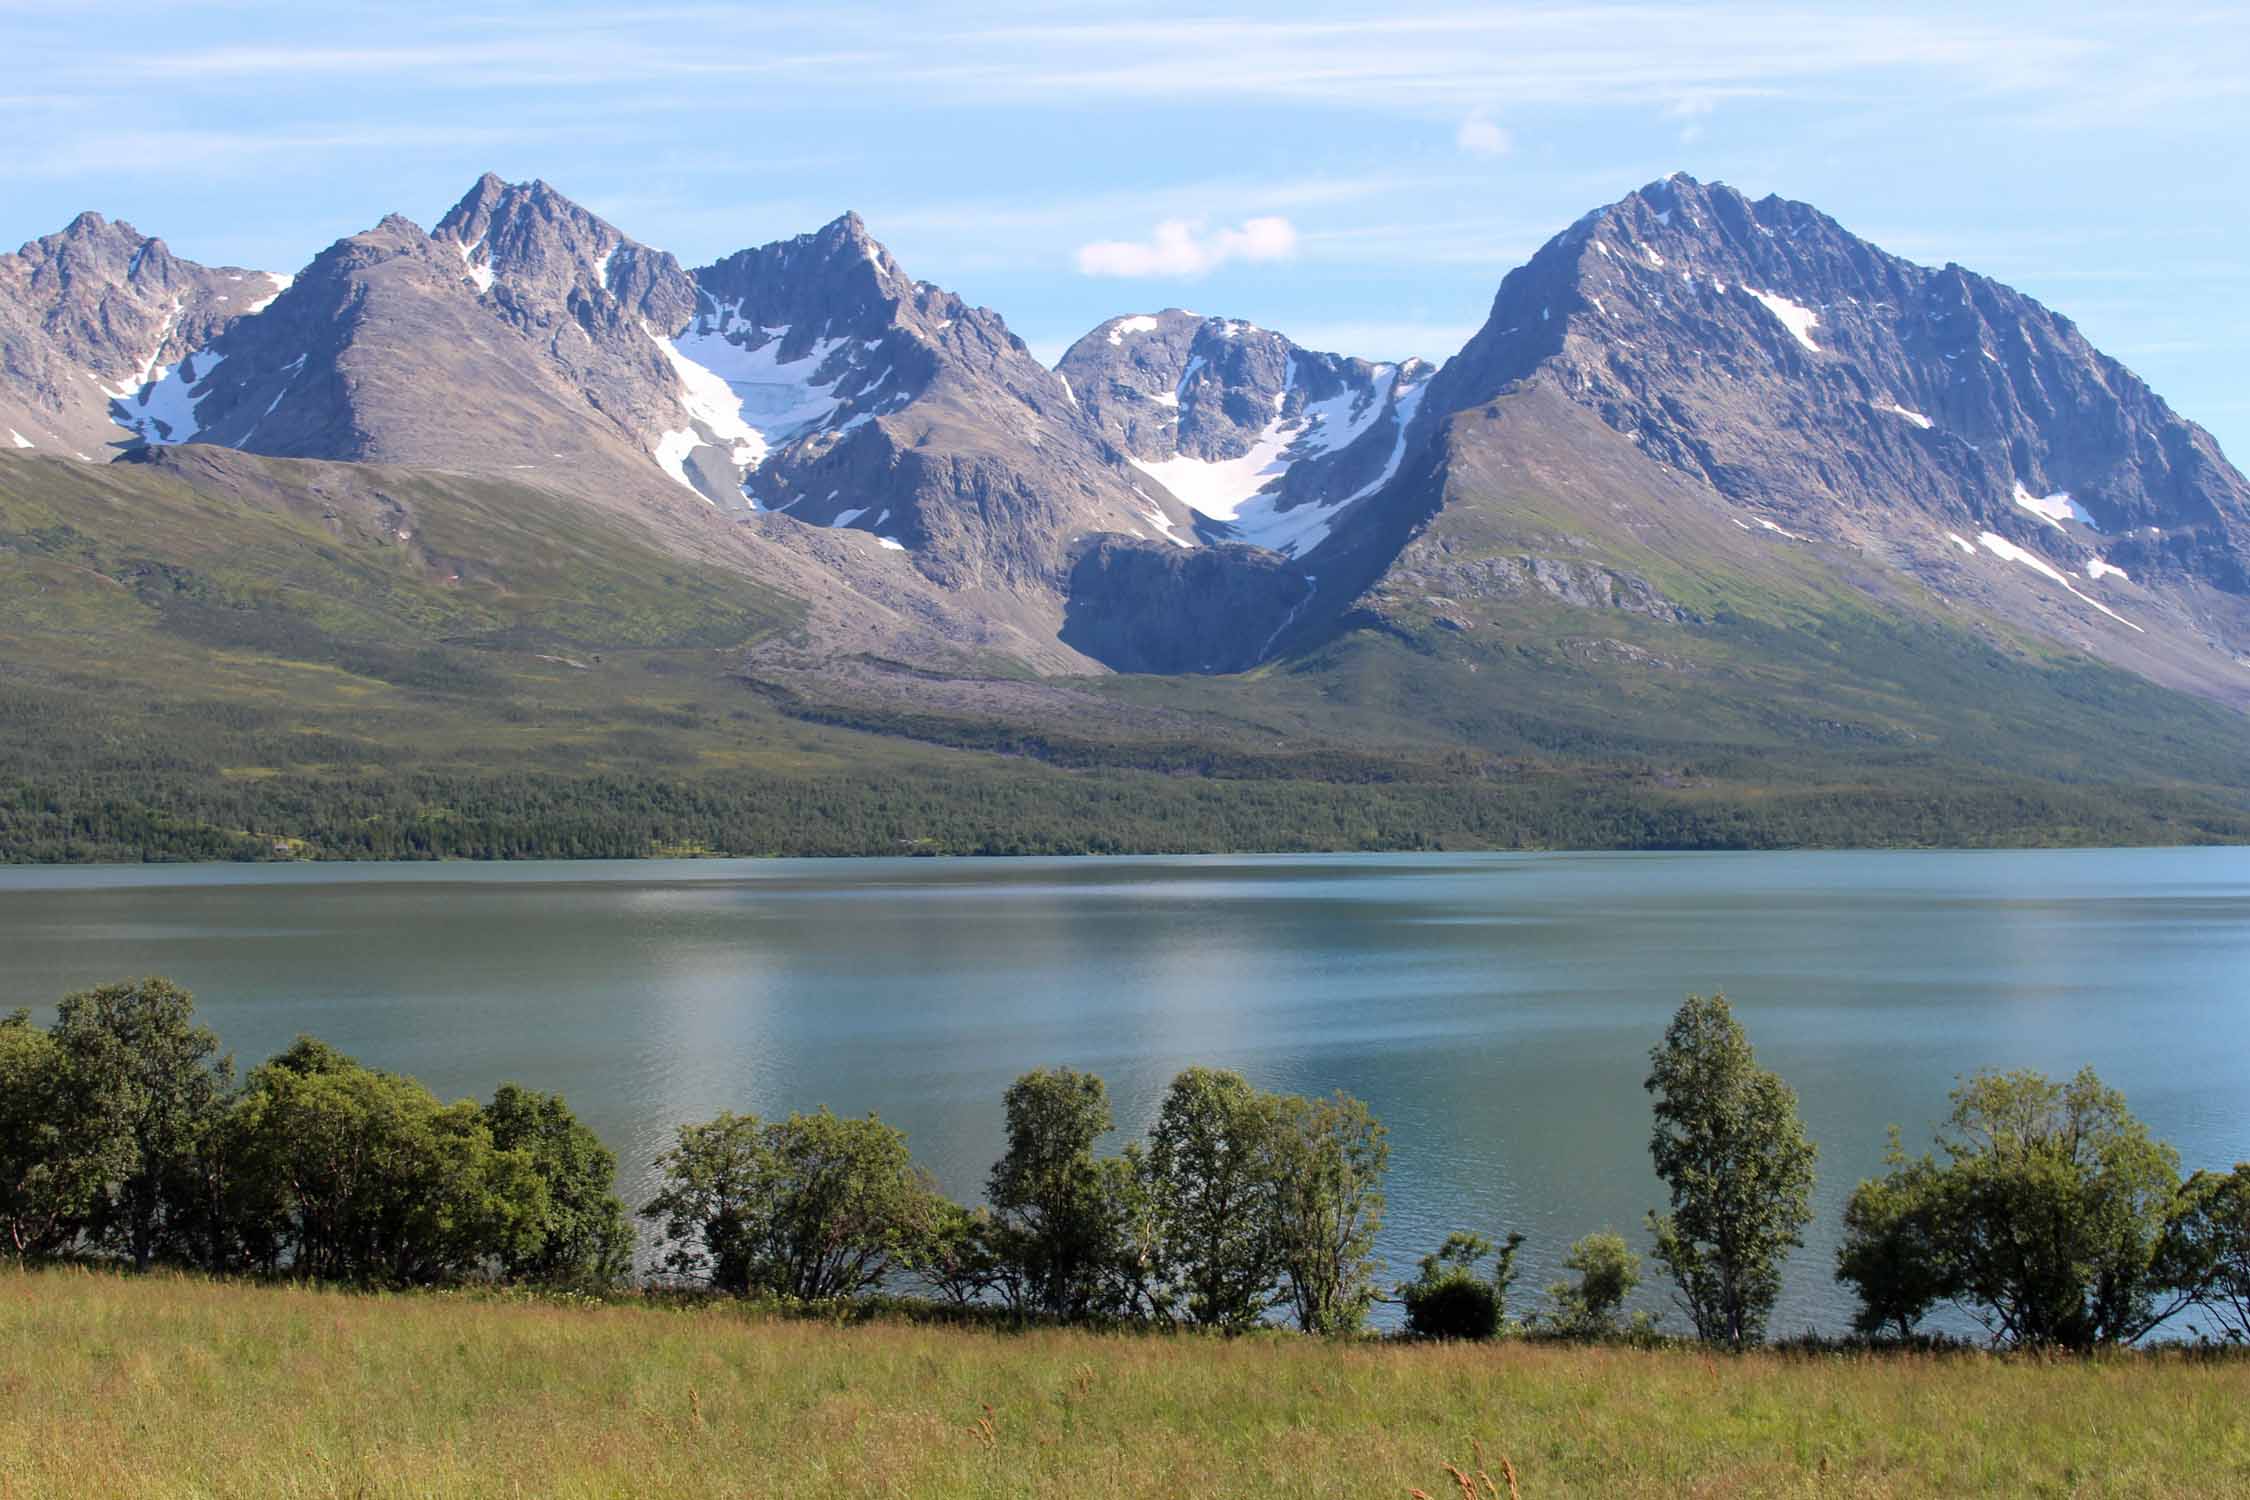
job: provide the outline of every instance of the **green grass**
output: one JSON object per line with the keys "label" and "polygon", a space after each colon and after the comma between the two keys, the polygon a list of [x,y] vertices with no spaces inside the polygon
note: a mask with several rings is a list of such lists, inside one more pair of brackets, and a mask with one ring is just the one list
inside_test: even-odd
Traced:
{"label": "green grass", "polygon": [[1975,1356],[1757,1354],[1745,1357],[1508,1342],[1493,1346],[1338,1345],[1283,1335],[1232,1340],[1050,1330],[1016,1333],[884,1321],[848,1326],[734,1310],[566,1306],[453,1295],[377,1296],[63,1270],[0,1273],[0,1497],[839,1495],[923,1496],[1460,1495],[1448,1462],[1506,1494],[1505,1458],[1524,1496],[1952,1495],[2191,1496],[2250,1492],[2250,1361],[2169,1354],[2087,1361]]}

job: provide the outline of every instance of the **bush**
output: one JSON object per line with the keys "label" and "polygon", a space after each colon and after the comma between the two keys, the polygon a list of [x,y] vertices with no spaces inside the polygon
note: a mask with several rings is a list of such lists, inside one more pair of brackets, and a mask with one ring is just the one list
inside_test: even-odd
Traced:
{"label": "bush", "polygon": [[1422,1338],[1484,1340],[1496,1336],[1505,1322],[1506,1293],[1515,1279],[1514,1260],[1524,1236],[1512,1233],[1499,1248],[1490,1278],[1477,1276],[1475,1265],[1496,1251],[1493,1243],[1481,1235],[1456,1233],[1436,1252],[1422,1259],[1418,1278],[1397,1288],[1406,1309],[1408,1332]]}
{"label": "bush", "polygon": [[1618,1316],[1625,1300],[1640,1283],[1640,1258],[1619,1234],[1606,1231],[1583,1237],[1572,1245],[1564,1267],[1579,1273],[1577,1282],[1557,1281],[1546,1289],[1555,1309],[1550,1318],[1556,1330],[1574,1337],[1594,1338],[1609,1337],[1618,1331]]}

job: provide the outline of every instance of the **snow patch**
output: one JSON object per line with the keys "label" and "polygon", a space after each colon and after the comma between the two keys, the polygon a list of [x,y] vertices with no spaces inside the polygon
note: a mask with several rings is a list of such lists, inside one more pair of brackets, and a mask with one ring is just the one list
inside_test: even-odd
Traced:
{"label": "snow patch", "polygon": [[208,383],[226,357],[198,352],[187,357],[177,366],[156,368],[135,398],[116,398],[121,415],[113,413],[113,417],[148,443],[161,446],[190,442],[202,431],[195,409],[209,392]]}
{"label": "snow patch", "polygon": [[1966,539],[1954,532],[1948,531],[1946,534],[1949,540],[1966,553],[1974,556],[1977,550],[1975,546]]}
{"label": "snow patch", "polygon": [[1745,287],[1741,289],[1762,304],[1806,350],[1820,353],[1820,347],[1810,336],[1812,330],[1819,322],[1818,315],[1812,310],[1778,295]]}
{"label": "snow patch", "polygon": [[2016,505],[2040,518],[2044,523],[2061,531],[2065,520],[2074,520],[2092,530],[2100,530],[2089,513],[2066,492],[2058,492],[2042,497],[2034,497],[2018,480],[2013,487],[2013,500]]}
{"label": "snow patch", "polygon": [[2095,557],[2088,562],[2086,572],[2091,579],[2097,581],[2108,576],[2115,576],[2128,583],[2132,582],[2129,573],[2099,557]]}
{"label": "snow patch", "polygon": [[1160,326],[1157,318],[1141,315],[1122,319],[1112,325],[1108,335],[1108,343],[1113,346],[1122,346],[1123,335],[1153,332]]}
{"label": "snow patch", "polygon": [[10,429],[9,434],[13,447],[20,449],[34,448],[35,444],[14,429]]}
{"label": "snow patch", "polygon": [[2095,600],[2075,589],[2061,572],[2036,555],[1991,531],[1980,532],[1979,541],[1986,550],[2001,558],[2027,566],[2054,583],[2076,598],[2111,618],[2143,634],[2142,628]]}
{"label": "snow patch", "polygon": [[478,264],[474,258],[477,252],[483,249],[485,241],[481,239],[473,246],[455,240],[455,247],[465,265],[467,278],[473,282],[481,294],[489,291],[496,277],[488,264]]}
{"label": "snow patch", "polygon": [[879,536],[875,539],[885,549],[904,552],[908,550],[904,544],[888,536]]}
{"label": "snow patch", "polygon": [[268,306],[293,284],[294,275],[274,273],[262,273],[273,289],[266,296],[255,301],[246,308],[245,315],[258,313]]}
{"label": "snow patch", "polygon": [[[692,423],[700,423],[740,468],[756,467],[775,448],[829,419],[844,402],[834,390],[851,371],[842,368],[823,381],[818,377],[843,339],[817,339],[803,355],[784,361],[780,355],[787,327],[764,328],[740,318],[737,305],[728,305],[714,314],[702,314],[673,340],[643,328],[671,364],[682,385],[681,405]],[[659,442],[659,462],[693,489],[682,464],[686,451],[678,446],[676,433],[667,433]],[[736,337],[762,335],[765,340],[750,348]],[[872,417],[861,413],[846,429]]]}
{"label": "snow patch", "polygon": [[1925,430],[1933,428],[1934,424],[1932,420],[1923,414],[1903,407],[1893,402],[1882,406],[1883,410],[1898,416]]}

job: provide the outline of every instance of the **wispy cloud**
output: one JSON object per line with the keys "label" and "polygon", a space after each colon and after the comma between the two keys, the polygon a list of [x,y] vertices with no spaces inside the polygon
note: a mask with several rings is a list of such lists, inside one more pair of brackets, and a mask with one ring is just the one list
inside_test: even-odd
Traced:
{"label": "wispy cloud", "polygon": [[1493,156],[1506,154],[1513,146],[1511,133],[1481,113],[1473,113],[1461,121],[1456,131],[1455,141],[1458,148],[1471,154]]}
{"label": "wispy cloud", "polygon": [[1131,278],[1200,277],[1234,260],[1257,263],[1285,260],[1295,255],[1298,234],[1288,219],[1277,216],[1250,218],[1237,227],[1209,230],[1181,219],[1159,223],[1145,241],[1099,241],[1080,247],[1075,258],[1080,272],[1089,276]]}

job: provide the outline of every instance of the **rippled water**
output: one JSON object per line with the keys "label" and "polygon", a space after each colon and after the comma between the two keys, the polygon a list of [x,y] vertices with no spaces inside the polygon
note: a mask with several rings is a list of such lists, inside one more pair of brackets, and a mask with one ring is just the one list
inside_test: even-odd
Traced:
{"label": "rippled water", "polygon": [[1725,989],[1766,1061],[1793,1083],[1822,1154],[1817,1223],[1790,1276],[1776,1331],[1843,1327],[1849,1308],[1828,1277],[1835,1223],[1851,1184],[1878,1168],[1888,1122],[1924,1141],[1957,1074],[1981,1067],[2097,1068],[2195,1168],[2250,1155],[2250,850],[576,863],[0,869],[0,1006],[47,1007],[68,988],[155,971],[181,980],[245,1062],[307,1031],[451,1095],[485,1095],[503,1079],[558,1089],[618,1149],[634,1202],[672,1125],[730,1108],[769,1113],[824,1104],[897,1122],[948,1192],[973,1199],[1000,1144],[1000,1095],[1025,1067],[1064,1062],[1105,1076],[1126,1131],[1145,1129],[1168,1078],[1193,1062],[1234,1067],[1269,1089],[1360,1094],[1390,1127],[1393,1155],[1386,1254],[1399,1275],[1453,1227],[1527,1233],[1525,1288],[1542,1285],[1576,1235],[1611,1226],[1633,1237],[1660,1192],[1647,1167],[1646,1055],[1683,993]]}

